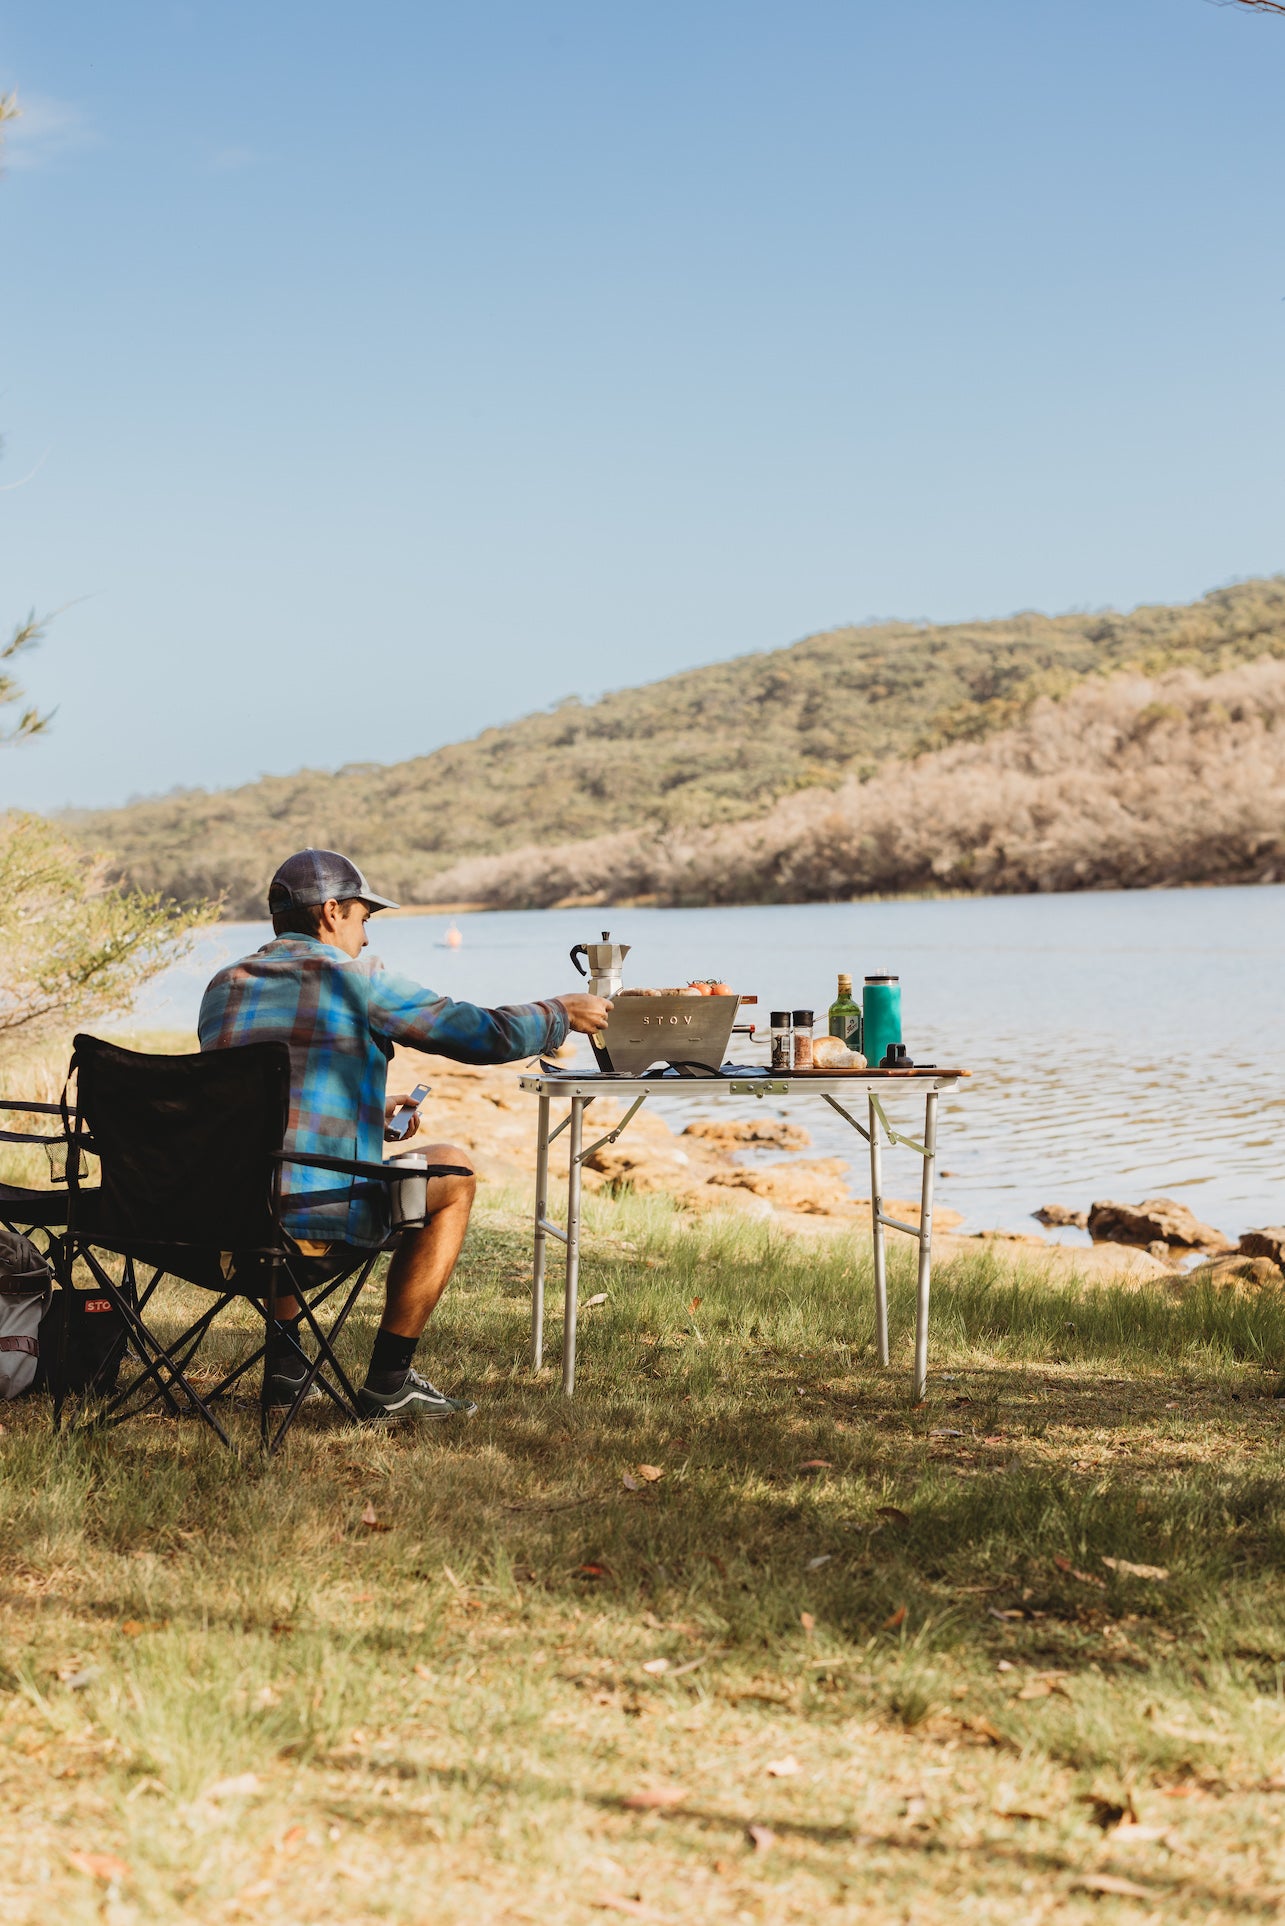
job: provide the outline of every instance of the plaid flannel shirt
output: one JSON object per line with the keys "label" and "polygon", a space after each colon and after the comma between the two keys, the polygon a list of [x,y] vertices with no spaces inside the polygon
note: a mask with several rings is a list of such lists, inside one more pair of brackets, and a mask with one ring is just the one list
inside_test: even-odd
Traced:
{"label": "plaid flannel shirt", "polygon": [[[489,1009],[443,997],[365,957],[356,959],[311,937],[288,935],[216,973],[205,991],[197,1024],[202,1051],[276,1038],[289,1046],[292,1067],[290,1111],[284,1149],[375,1162],[382,1161],[387,1065],[397,1042],[461,1062],[498,1064],[557,1049],[567,1034],[566,1012],[554,1001]],[[284,1224],[295,1238],[342,1241],[363,1247],[379,1246],[388,1231],[387,1190],[383,1184],[352,1182],[329,1172],[285,1164],[282,1181]]]}

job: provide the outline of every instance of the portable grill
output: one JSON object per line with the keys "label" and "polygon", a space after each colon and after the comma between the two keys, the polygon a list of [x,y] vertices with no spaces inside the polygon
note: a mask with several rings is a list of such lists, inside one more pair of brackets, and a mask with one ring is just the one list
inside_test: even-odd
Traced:
{"label": "portable grill", "polygon": [[717,1072],[724,1062],[740,1003],[757,1000],[733,995],[664,995],[656,996],[616,996],[605,1029],[590,1040],[600,1070],[636,1075],[657,1063],[680,1066],[688,1063]]}

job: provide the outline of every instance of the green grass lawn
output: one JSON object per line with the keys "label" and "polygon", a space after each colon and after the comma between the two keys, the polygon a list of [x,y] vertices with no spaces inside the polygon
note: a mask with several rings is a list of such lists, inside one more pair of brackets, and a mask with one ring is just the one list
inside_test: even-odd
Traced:
{"label": "green grass lawn", "polygon": [[[479,1415],[420,1435],[341,1428],[312,1406],[278,1461],[258,1458],[251,1406],[233,1414],[246,1454],[238,1464],[192,1423],[149,1417],[106,1434],[53,1438],[42,1401],[6,1407],[0,1441],[0,1758],[9,1831],[0,1880],[5,1921],[305,1921],[1248,1920],[1277,1916],[1285,1895],[1285,1511],[1275,1370],[1285,1358],[1285,1307],[1273,1297],[1055,1288],[977,1257],[939,1272],[928,1402],[907,1404],[912,1281],[901,1254],[893,1267],[894,1370],[873,1364],[868,1254],[835,1241],[776,1240],[740,1222],[685,1229],[663,1207],[590,1199],[584,1294],[609,1294],[582,1318],[579,1395],[568,1405],[552,1371],[527,1371],[526,1224],[514,1208],[486,1206],[421,1360],[444,1388],[472,1388]],[[349,1348],[363,1357],[379,1306],[372,1291]]]}

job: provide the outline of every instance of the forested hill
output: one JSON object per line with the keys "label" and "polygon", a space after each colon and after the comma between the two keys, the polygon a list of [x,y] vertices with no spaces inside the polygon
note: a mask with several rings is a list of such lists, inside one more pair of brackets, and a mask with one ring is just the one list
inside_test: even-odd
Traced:
{"label": "forested hill", "polygon": [[831,630],[782,649],[723,662],[584,703],[574,700],[408,762],[270,777],[227,792],[187,791],[67,818],[79,834],[105,850],[131,882],[186,900],[224,893],[229,915],[262,915],[266,880],[284,853],[308,843],[348,850],[381,887],[409,902],[443,900],[437,881],[472,856],[500,855],[640,828],[675,833],[764,815],[783,795],[865,781],[885,764],[994,735],[1021,723],[1042,696],[1062,699],[1086,679],[1136,669],[1151,677],[1184,667],[1203,677],[1262,657],[1285,658],[1285,576],[1220,588],[1192,605],[1053,617],[1028,612],[1006,620],[941,626],[890,622]]}

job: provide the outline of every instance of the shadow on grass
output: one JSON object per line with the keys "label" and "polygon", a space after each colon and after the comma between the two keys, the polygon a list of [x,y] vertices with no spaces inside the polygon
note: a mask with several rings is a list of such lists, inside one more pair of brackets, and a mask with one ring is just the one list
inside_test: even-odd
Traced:
{"label": "shadow on grass", "polygon": [[[1273,1297],[1250,1301],[1209,1290],[1084,1289],[1011,1274],[988,1253],[944,1267],[935,1285],[934,1376],[926,1409],[908,1408],[906,1353],[914,1288],[906,1253],[895,1252],[890,1287],[898,1360],[882,1373],[869,1357],[869,1264],[856,1245],[800,1244],[738,1222],[679,1231],[662,1215],[595,1204],[589,1231],[600,1238],[594,1278],[608,1302],[583,1318],[578,1398],[565,1402],[551,1370],[535,1381],[526,1366],[523,1232],[494,1223],[473,1233],[461,1279],[424,1346],[426,1367],[448,1387],[473,1385],[482,1408],[475,1421],[410,1433],[343,1428],[323,1406],[306,1411],[281,1465],[229,1458],[193,1424],[155,1418],[55,1445],[30,1421],[10,1451],[9,1515],[56,1537],[76,1525],[102,1544],[206,1562],[229,1537],[278,1547],[283,1570],[303,1543],[324,1562],[422,1584],[448,1566],[463,1583],[523,1589],[603,1612],[685,1614],[748,1655],[801,1645],[804,1615],[845,1646],[890,1637],[887,1620],[937,1649],[991,1653],[1018,1634],[1067,1665],[1101,1663],[1101,1628],[1123,1616],[1210,1648],[1285,1655],[1285,1496],[1264,1451],[1276,1451],[1276,1413],[1253,1369],[1285,1352],[1285,1308]],[[344,1336],[345,1364],[359,1373],[378,1317],[379,1291],[370,1290]],[[204,1362],[221,1370],[253,1334],[248,1317],[209,1345]],[[369,1498],[393,1528],[378,1537],[360,1524]],[[264,1621],[260,1603],[229,1603],[228,1620]],[[1106,1558],[1164,1570],[1163,1580],[1111,1568]],[[130,1607],[145,1616],[145,1586]]]}

